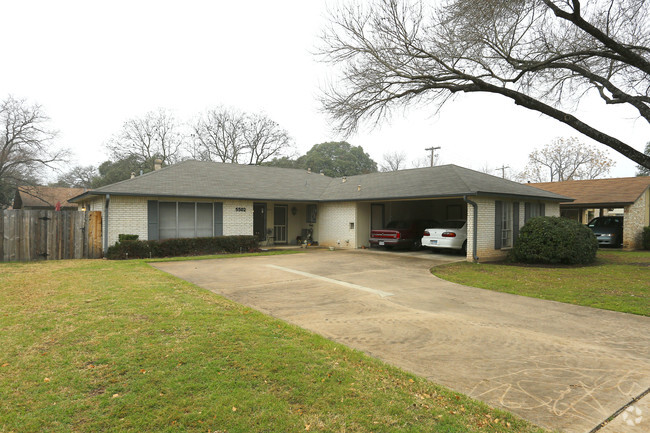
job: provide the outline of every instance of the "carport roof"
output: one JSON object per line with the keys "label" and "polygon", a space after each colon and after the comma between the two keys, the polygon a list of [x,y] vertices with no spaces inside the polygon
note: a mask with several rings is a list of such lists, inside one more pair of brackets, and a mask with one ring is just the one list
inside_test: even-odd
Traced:
{"label": "carport roof", "polygon": [[458,166],[450,165],[360,175],[348,177],[345,181],[333,178],[320,198],[323,201],[407,199],[487,195],[492,196],[507,196],[558,201],[571,201],[569,197],[561,195]]}
{"label": "carport roof", "polygon": [[570,203],[560,203],[564,207],[579,207],[592,206],[599,207],[626,206],[634,203],[650,186],[650,177],[636,177],[569,181],[559,182],[536,183],[530,185],[558,194],[574,197],[574,201]]}
{"label": "carport roof", "polygon": [[453,165],[448,165],[425,168],[352,176],[345,178],[333,178],[297,169],[217,163],[198,161],[185,161],[134,178],[96,189],[75,197],[72,201],[77,201],[87,196],[108,194],[117,195],[163,197],[264,200],[273,201],[304,201],[308,202],[407,199],[486,195],[509,196],[559,201],[569,201],[568,197]]}

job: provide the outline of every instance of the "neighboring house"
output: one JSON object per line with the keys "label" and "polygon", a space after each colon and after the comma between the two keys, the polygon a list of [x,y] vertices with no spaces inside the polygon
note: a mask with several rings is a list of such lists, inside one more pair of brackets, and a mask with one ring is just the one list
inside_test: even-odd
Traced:
{"label": "neighboring house", "polygon": [[43,186],[20,186],[16,191],[13,203],[13,209],[36,210],[55,210],[58,202],[60,205],[60,210],[65,211],[77,211],[78,207],[77,203],[68,202],[68,200],[85,192],[87,190],[83,188],[49,187]]}
{"label": "neighboring house", "polygon": [[370,230],[397,219],[429,219],[468,218],[468,259],[472,260],[476,238],[476,256],[482,260],[504,257],[527,218],[537,215],[559,215],[559,202],[571,200],[563,196],[453,165],[334,178],[303,170],[194,161],[186,161],[127,180],[86,192],[71,200],[91,210],[103,211],[105,248],[117,241],[119,234],[138,234],[142,240],[227,235],[257,235],[262,242],[281,244],[294,244],[311,232],[313,239],[323,246],[339,246],[343,248],[359,248],[369,245]]}
{"label": "neighboring house", "polygon": [[560,203],[561,216],[574,219],[586,224],[595,216],[618,214],[617,209],[622,207],[624,219],[623,248],[636,249],[641,248],[643,227],[650,225],[650,177],[632,177],[628,178],[620,178],[570,181],[528,184],[557,194],[573,197],[574,201]]}

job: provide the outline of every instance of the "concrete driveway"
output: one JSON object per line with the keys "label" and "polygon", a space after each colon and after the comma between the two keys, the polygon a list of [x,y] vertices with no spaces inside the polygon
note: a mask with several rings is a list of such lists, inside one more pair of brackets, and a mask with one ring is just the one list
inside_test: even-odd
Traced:
{"label": "concrete driveway", "polygon": [[[450,283],[431,276],[429,269],[432,265],[452,260],[458,260],[458,256],[381,254],[370,251],[319,251],[304,254],[186,262],[159,263],[153,266],[233,300],[312,331],[497,407],[501,407],[546,428],[579,433],[589,432],[650,387],[650,318],[504,294]],[[649,396],[636,406],[636,425],[632,426],[620,419],[604,428],[601,432],[650,432]],[[649,412],[639,419],[640,407]]]}

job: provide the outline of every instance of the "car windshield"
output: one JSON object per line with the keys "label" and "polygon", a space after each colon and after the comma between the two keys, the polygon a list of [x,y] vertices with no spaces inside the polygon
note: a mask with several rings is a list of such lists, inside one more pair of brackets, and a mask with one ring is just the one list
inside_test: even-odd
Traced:
{"label": "car windshield", "polygon": [[405,221],[391,221],[393,222],[389,222],[386,228],[391,229],[407,229],[410,227],[410,223],[409,223]]}
{"label": "car windshield", "polygon": [[463,221],[455,220],[450,220],[442,223],[439,228],[448,229],[458,229],[462,228],[465,224],[467,222]]}
{"label": "car windshield", "polygon": [[591,228],[598,227],[617,227],[622,225],[622,218],[614,217],[599,217],[592,220],[587,226]]}

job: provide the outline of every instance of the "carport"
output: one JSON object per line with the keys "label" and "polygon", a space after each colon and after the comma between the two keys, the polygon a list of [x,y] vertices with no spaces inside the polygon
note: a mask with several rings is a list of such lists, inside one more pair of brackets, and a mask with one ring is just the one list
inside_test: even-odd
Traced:
{"label": "carport", "polygon": [[587,224],[593,217],[611,215],[618,209],[622,209],[624,219],[623,236],[623,247],[630,249],[642,248],[642,228],[650,225],[650,177],[635,177],[631,178],[599,179],[576,181],[557,182],[530,184],[532,186],[562,195],[574,198],[573,202],[560,202],[560,209],[561,216],[579,221],[583,224]]}
{"label": "carport", "polygon": [[467,204],[463,201],[462,197],[452,198],[425,199],[411,200],[379,201],[370,203],[370,229],[380,229],[385,227],[390,221],[405,220],[434,220],[441,222],[450,219],[467,219]]}

